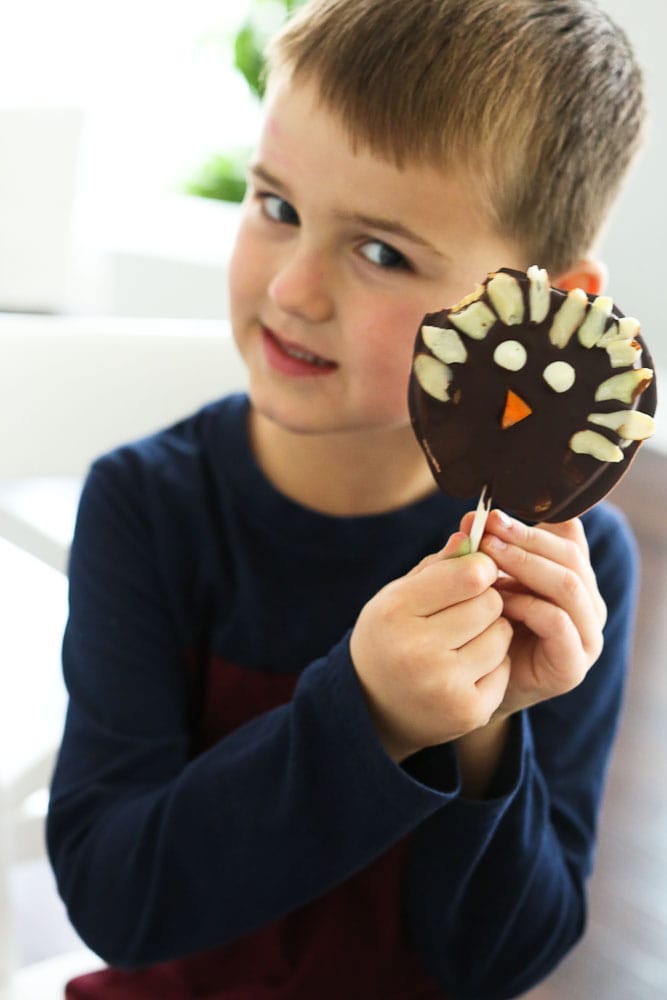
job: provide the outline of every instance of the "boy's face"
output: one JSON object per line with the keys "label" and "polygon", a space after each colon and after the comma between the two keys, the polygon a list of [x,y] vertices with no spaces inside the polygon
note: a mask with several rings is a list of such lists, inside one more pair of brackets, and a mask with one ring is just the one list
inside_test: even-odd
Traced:
{"label": "boy's face", "polygon": [[266,102],[264,126],[250,172],[248,190],[230,270],[230,297],[233,332],[249,372],[250,397],[258,413],[295,432],[368,431],[409,425],[406,397],[414,337],[423,314],[451,305],[473,289],[491,271],[501,266],[527,267],[516,248],[494,232],[481,207],[484,201],[470,174],[443,173],[423,166],[398,167],[361,149],[355,153],[339,120],[317,104],[313,86],[281,79],[272,83]]}

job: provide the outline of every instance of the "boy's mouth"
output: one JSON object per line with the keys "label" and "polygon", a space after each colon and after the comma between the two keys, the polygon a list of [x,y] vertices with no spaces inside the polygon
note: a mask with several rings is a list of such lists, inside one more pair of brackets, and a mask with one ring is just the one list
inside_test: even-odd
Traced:
{"label": "boy's mouth", "polygon": [[289,374],[324,374],[334,371],[338,366],[336,362],[311,352],[302,345],[280,338],[270,329],[262,326],[263,341],[268,360],[275,367]]}

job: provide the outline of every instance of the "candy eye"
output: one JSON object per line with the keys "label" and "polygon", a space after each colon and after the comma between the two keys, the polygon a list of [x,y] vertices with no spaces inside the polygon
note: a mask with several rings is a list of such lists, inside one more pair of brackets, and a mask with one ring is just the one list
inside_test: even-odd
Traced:
{"label": "candy eye", "polygon": [[545,381],[555,392],[560,393],[568,391],[574,384],[576,376],[575,369],[569,363],[561,361],[555,361],[548,365],[543,372],[543,377]]}
{"label": "candy eye", "polygon": [[493,355],[493,359],[496,364],[505,369],[511,371],[518,371],[525,366],[527,359],[527,353],[525,348],[519,341],[513,340],[507,340],[500,343],[496,348]]}

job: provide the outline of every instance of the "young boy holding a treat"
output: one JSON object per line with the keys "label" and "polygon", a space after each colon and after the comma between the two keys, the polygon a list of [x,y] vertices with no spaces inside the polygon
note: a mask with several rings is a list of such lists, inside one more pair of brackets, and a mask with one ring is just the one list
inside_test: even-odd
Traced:
{"label": "young boy holding a treat", "polygon": [[248,370],[249,392],[213,403],[187,421],[96,461],[84,489],[71,556],[71,611],[62,655],[71,700],[49,808],[48,842],[61,893],[78,932],[113,968],[75,980],[68,997],[350,998],[511,997],[542,979],[581,936],[602,786],[619,713],[630,640],[636,575],[634,548],[621,516],[602,504],[580,520],[536,528],[492,512],[479,553],[453,558],[470,528],[470,504],[439,493],[409,424],[406,393],[414,334],[424,313],[458,301],[495,267],[547,267],[554,285],[599,291],[602,270],[588,255],[638,144],[644,108],[640,75],[623,34],[588,0],[316,0],[290,22],[271,48],[264,126],[254,158],[230,275],[232,328]]}

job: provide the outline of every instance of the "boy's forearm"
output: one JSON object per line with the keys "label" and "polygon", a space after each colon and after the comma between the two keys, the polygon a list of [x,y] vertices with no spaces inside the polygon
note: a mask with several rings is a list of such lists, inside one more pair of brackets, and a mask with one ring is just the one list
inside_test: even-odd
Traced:
{"label": "boy's forearm", "polygon": [[504,715],[493,719],[486,725],[467,734],[456,741],[461,777],[462,796],[472,799],[484,799],[487,793],[506,745],[510,724],[510,716]]}

